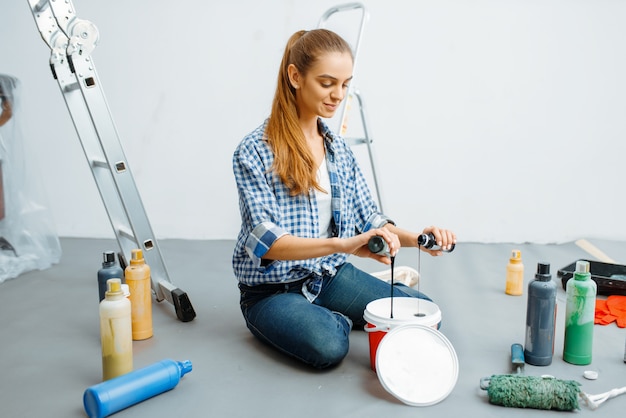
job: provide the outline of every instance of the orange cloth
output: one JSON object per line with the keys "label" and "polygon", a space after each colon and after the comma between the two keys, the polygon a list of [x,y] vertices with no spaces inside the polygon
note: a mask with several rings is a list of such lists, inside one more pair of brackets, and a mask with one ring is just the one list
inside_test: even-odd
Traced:
{"label": "orange cloth", "polygon": [[606,300],[600,299],[596,300],[594,324],[607,325],[615,321],[616,321],[618,327],[622,328],[626,328],[626,296],[616,295],[611,295]]}

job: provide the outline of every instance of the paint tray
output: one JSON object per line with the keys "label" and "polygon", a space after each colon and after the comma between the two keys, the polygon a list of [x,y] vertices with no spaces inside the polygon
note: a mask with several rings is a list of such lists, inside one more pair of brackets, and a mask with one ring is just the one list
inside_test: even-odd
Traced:
{"label": "paint tray", "polygon": [[[626,266],[622,265],[581,259],[577,261],[589,261],[591,277],[597,284],[597,295],[626,295]],[[576,261],[569,265],[558,270],[557,275],[561,277],[563,289],[566,289],[566,284],[569,279],[572,278],[576,268]]]}

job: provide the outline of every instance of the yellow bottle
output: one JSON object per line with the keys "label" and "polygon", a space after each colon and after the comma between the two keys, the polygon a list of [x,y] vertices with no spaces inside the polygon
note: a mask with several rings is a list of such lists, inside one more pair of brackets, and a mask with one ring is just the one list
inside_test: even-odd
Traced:
{"label": "yellow bottle", "polygon": [[131,372],[133,368],[132,341],[131,308],[131,304],[122,291],[120,277],[107,280],[107,290],[104,297],[99,306],[102,359],[103,381]]}
{"label": "yellow bottle", "polygon": [[523,294],[523,278],[524,268],[522,262],[520,250],[513,250],[508,264],[506,268],[506,283],[505,294],[518,296]]}
{"label": "yellow bottle", "polygon": [[150,268],[144,261],[142,250],[138,249],[133,249],[131,253],[131,258],[130,263],[125,270],[125,278],[130,290],[130,295],[132,323],[132,340],[142,340],[147,339],[153,336],[152,315],[152,294],[150,274]]}

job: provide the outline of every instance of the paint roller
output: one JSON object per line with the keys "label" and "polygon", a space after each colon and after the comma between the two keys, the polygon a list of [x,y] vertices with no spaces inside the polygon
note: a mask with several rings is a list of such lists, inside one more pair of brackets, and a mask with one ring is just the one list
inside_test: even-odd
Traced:
{"label": "paint roller", "polygon": [[580,383],[573,380],[563,380],[550,376],[530,376],[522,375],[524,362],[523,351],[520,344],[513,344],[511,348],[511,359],[512,367],[518,374],[494,375],[480,380],[481,389],[486,390],[491,404],[507,407],[527,408],[547,410],[571,411],[580,409],[579,404],[580,397],[590,409],[596,409],[605,401],[626,392],[626,387],[616,389],[597,395],[589,395],[580,390]]}

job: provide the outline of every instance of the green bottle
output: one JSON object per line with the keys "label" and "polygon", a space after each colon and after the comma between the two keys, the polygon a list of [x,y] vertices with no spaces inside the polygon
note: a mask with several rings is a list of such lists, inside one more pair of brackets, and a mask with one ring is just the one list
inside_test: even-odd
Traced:
{"label": "green bottle", "polygon": [[586,365],[591,363],[592,357],[593,334],[596,296],[597,290],[597,285],[591,278],[589,270],[589,262],[581,260],[576,262],[576,270],[574,273],[573,278],[568,281],[566,287],[566,298],[565,329],[563,359],[569,363],[577,365]]}

